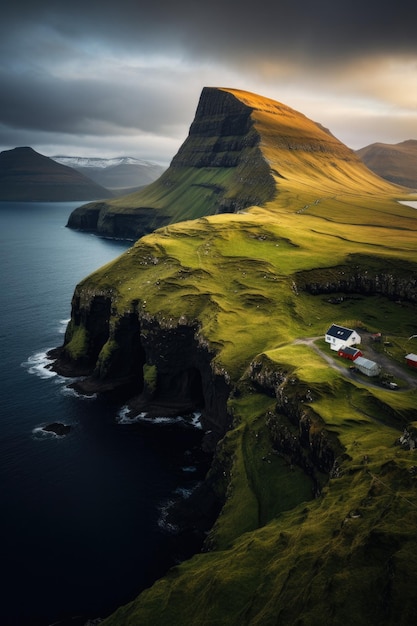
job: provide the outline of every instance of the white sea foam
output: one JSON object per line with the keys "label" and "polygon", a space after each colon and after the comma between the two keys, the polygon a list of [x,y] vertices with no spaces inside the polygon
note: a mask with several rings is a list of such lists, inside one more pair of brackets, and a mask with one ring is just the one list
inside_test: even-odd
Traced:
{"label": "white sea foam", "polygon": [[197,468],[194,466],[186,466],[181,468],[183,472],[188,473],[192,473],[197,471]]}
{"label": "white sea foam", "polygon": [[189,498],[195,489],[196,486],[195,486],[191,488],[179,487],[175,490],[175,494],[180,496],[181,498],[185,500]]}
{"label": "white sea foam", "polygon": [[136,415],[133,415],[128,405],[124,405],[119,411],[116,416],[116,421],[120,424],[124,425],[138,423],[138,422],[161,426],[165,425],[180,424],[201,429],[200,419],[201,413],[194,413],[192,417],[185,417],[181,416],[169,417],[162,416],[152,417],[148,417],[148,412],[142,412]]}
{"label": "white sea foam", "polygon": [[21,365],[27,369],[29,373],[37,376],[44,379],[56,377],[57,373],[51,370],[52,364],[54,360],[48,357],[47,353],[48,351],[39,352],[32,355],[24,362]]}
{"label": "white sea foam", "polygon": [[176,525],[169,521],[170,510],[182,500],[187,500],[196,489],[200,483],[195,483],[190,487],[177,487],[173,493],[173,497],[169,498],[159,506],[160,515],[157,522],[159,527],[166,532],[173,533],[177,533],[179,529]]}
{"label": "white sea foam", "polygon": [[38,440],[41,439],[47,439],[45,438],[54,439],[59,439],[60,437],[58,434],[52,431],[46,431],[43,426],[39,426],[34,428],[33,427],[32,434],[33,438]]}
{"label": "white sea foam", "polygon": [[172,499],[169,499],[159,506],[160,515],[157,521],[158,527],[164,531],[173,534],[178,533],[179,527],[170,522],[168,520],[170,509],[176,504],[176,500]]}
{"label": "white sea foam", "polygon": [[[65,396],[69,397],[73,397],[84,400],[93,400],[97,398],[97,394],[86,395],[80,393],[73,388],[69,386],[65,386],[61,389],[61,393]],[[65,379],[65,382],[68,382],[68,379]],[[73,379],[74,382],[78,379]]]}
{"label": "white sea foam", "polygon": [[160,425],[181,424],[187,422],[182,416],[170,417],[159,416],[155,417],[148,417],[144,414],[145,415],[141,416],[139,421],[144,422],[151,424]]}
{"label": "white sea foam", "polygon": [[71,383],[76,382],[79,378],[71,378],[61,376],[51,369],[54,362],[48,355],[49,348],[46,351],[33,354],[26,361],[21,364],[22,367],[26,368],[29,373],[43,379],[48,379],[52,380],[54,384],[63,386],[59,392],[66,396],[76,397],[83,400],[95,399],[97,396],[96,394],[88,395],[79,394],[74,388],[67,386]]}
{"label": "white sea foam", "polygon": [[125,404],[117,413],[116,418],[117,423],[125,425],[126,424],[131,424],[136,423],[141,420],[145,418],[147,414],[143,412],[135,416],[131,416],[131,412],[130,408]]}
{"label": "white sea foam", "polygon": [[199,412],[194,412],[193,415],[191,422],[194,427],[200,429],[202,429],[202,426],[200,421],[201,415],[201,413]]}
{"label": "white sea foam", "polygon": [[67,328],[68,322],[69,324],[70,319],[64,319],[66,320],[61,320],[59,321],[59,325],[58,332],[61,334],[65,334]]}

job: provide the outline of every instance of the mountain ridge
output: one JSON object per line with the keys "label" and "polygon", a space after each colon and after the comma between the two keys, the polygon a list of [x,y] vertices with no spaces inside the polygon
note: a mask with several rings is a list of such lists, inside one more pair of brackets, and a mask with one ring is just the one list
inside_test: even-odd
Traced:
{"label": "mountain ridge", "polygon": [[52,159],[41,154],[29,147],[20,147],[0,152],[0,200],[19,201],[56,201],[71,201],[104,198],[110,197],[112,193],[74,169],[56,162]]}
{"label": "mountain ridge", "polygon": [[115,195],[124,195],[132,193],[154,181],[165,171],[166,167],[152,162],[127,156],[123,157],[107,158],[96,158],[80,157],[56,156],[51,158],[60,163],[72,167],[100,185],[113,191]]}
{"label": "mountain ridge", "polygon": [[405,186],[417,190],[417,140],[410,139],[394,144],[381,143],[381,142],[374,143],[357,150],[356,153],[369,168],[380,176],[391,182]]}

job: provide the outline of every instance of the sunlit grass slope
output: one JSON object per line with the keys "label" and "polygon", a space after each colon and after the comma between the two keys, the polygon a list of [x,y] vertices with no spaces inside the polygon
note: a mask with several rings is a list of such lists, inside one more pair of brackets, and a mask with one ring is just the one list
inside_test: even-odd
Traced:
{"label": "sunlit grass slope", "polygon": [[[213,369],[224,376],[232,388],[227,407],[234,424],[217,446],[215,462],[225,468],[218,487],[225,504],[206,541],[207,551],[172,569],[166,576],[103,622],[106,626],[125,625],[293,625],[351,624],[356,626],[410,624],[414,615],[414,588],[417,577],[417,452],[397,443],[405,428],[414,430],[417,420],[417,378],[407,383],[403,351],[417,351],[415,302],[360,292],[340,299],[310,294],[299,277],[314,276],[314,282],[326,281],[332,270],[347,277],[357,271],[397,276],[413,283],[417,278],[417,211],[396,202],[405,193],[374,176],[328,132],[282,105],[246,93],[224,90],[252,109],[263,155],[273,170],[275,197],[237,213],[206,216],[166,226],[137,241],[130,250],[83,281],[76,289],[81,301],[94,293],[108,295],[112,300],[111,330],[127,311],[139,310],[140,315],[171,328],[192,324],[213,353]],[[381,345],[381,352],[405,369],[396,392],[375,384],[369,378],[348,376],[348,364],[333,356],[334,368],[323,355],[332,356],[322,337],[333,322],[390,336],[391,354]],[[310,438],[336,455],[331,471],[318,465],[313,474],[308,472],[308,444],[297,463],[276,443],[281,435],[295,441],[307,423]],[[73,327],[66,350],[79,353],[83,348],[83,320]],[[112,332],[100,358],[109,358],[116,339]]]}
{"label": "sunlit grass slope", "polygon": [[[153,227],[220,213],[233,213],[253,205],[263,205],[274,198],[278,206],[291,206],[298,209],[330,197],[343,202],[345,196],[361,198],[376,194],[404,194],[404,189],[398,188],[372,173],[355,154],[324,128],[293,109],[269,99],[239,90],[211,88],[205,88],[202,93],[195,117],[188,136],[166,172],[156,181],[141,191],[106,202],[86,205],[75,210],[72,217],[96,211],[99,216],[96,229],[103,234],[119,236],[121,232],[133,238],[153,230],[136,221],[145,210],[148,223]],[[75,227],[83,227],[81,218],[72,222]],[[116,230],[120,224],[121,219],[125,224],[124,230]]]}

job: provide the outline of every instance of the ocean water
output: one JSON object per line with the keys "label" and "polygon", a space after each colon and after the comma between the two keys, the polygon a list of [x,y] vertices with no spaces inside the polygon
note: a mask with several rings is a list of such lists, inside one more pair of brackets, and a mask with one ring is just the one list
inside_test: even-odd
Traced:
{"label": "ocean water", "polygon": [[[207,470],[198,452],[202,432],[181,422],[161,419],[155,424],[140,420],[133,426],[126,423],[123,407],[96,399],[81,398],[68,389],[66,380],[45,369],[47,350],[61,344],[69,316],[72,293],[78,281],[125,250],[129,244],[72,231],[65,227],[69,214],[79,203],[4,203],[0,204],[0,371],[1,391],[0,416],[0,541],[1,548],[0,625],[5,626],[46,626],[57,622],[75,624],[107,615],[148,586],[171,565],[188,556],[194,548],[185,541],[182,545],[164,524],[167,507],[177,497],[187,497]],[[71,432],[62,438],[44,432],[41,427],[55,421],[71,425]]]}

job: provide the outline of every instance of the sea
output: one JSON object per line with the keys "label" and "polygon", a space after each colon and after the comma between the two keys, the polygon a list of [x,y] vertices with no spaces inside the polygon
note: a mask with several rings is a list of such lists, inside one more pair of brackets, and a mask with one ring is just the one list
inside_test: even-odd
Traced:
{"label": "sea", "polygon": [[[82,203],[14,203],[0,202],[0,386],[0,543],[1,547],[0,622],[1,626],[37,626],[85,624],[88,619],[104,618],[149,586],[169,568],[192,554],[197,548],[166,522],[168,509],[178,499],[187,498],[206,473],[206,461],[199,454],[202,433],[196,414],[193,427],[181,419],[170,420],[162,416],[155,422],[126,420],[126,407],[98,397],[89,399],[78,395],[68,386],[70,381],[50,371],[47,350],[63,344],[65,329],[70,316],[72,294],[77,283],[99,267],[123,253],[131,244],[125,241],[110,240],[68,229],[66,224],[71,211]],[[59,436],[42,429],[55,421],[72,427],[67,435]]]}

